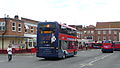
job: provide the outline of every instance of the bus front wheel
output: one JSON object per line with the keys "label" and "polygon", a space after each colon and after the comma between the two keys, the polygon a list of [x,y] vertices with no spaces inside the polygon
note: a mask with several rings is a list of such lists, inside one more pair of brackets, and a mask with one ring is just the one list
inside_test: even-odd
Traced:
{"label": "bus front wheel", "polygon": [[64,60],[66,57],[66,53],[64,51],[64,55],[62,57]]}

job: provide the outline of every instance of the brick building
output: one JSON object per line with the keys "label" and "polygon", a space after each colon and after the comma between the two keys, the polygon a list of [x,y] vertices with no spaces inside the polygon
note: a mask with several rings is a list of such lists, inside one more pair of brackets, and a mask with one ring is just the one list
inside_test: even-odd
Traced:
{"label": "brick building", "polygon": [[38,21],[33,20],[25,18],[21,18],[22,21],[24,21],[24,37],[28,37],[24,39],[27,40],[25,42],[27,46],[28,44],[28,48],[33,48],[36,44],[36,40],[37,34],[36,36],[37,32],[37,27]]}
{"label": "brick building", "polygon": [[18,19],[20,18],[16,15],[14,18],[10,18],[8,17],[4,18],[0,18],[0,51],[1,49],[4,50],[7,48],[8,44],[12,44],[13,48],[20,48],[18,47],[26,48],[30,48],[34,46],[35,44],[36,38],[35,40],[36,36],[36,30],[38,21],[36,21],[29,19],[24,18]]}
{"label": "brick building", "polygon": [[97,21],[96,26],[91,25],[82,27],[81,26],[77,27],[75,25],[73,26],[72,24],[72,26],[77,28],[80,33],[80,34],[79,38],[82,39],[92,39],[93,41],[98,40],[96,41],[101,41],[105,39],[107,40],[118,41],[120,40],[120,22],[118,21],[114,22],[98,22]]}
{"label": "brick building", "polygon": [[77,27],[75,25],[73,26],[72,24],[72,27],[78,28],[77,29],[80,33],[79,39],[92,39],[93,41],[97,41],[95,40],[100,41],[101,41],[105,39],[105,40],[120,41],[120,22],[118,21],[116,22],[98,22],[97,21],[96,26],[91,25],[82,27],[81,26]]}
{"label": "brick building", "polygon": [[81,39],[81,35],[82,25],[68,25],[70,26],[77,29],[77,35],[78,39]]}
{"label": "brick building", "polygon": [[118,21],[116,22],[98,22],[96,23],[95,36],[95,40],[100,40],[101,41],[105,39],[107,40],[118,41],[119,41],[120,27],[120,22]]}
{"label": "brick building", "polygon": [[79,31],[78,32],[77,34],[79,35],[77,35],[79,39],[92,39],[93,41],[94,38],[95,26],[91,25],[87,26],[77,25],[70,25],[70,26],[75,28]]}
{"label": "brick building", "polygon": [[87,26],[84,26],[81,31],[81,39],[90,39],[94,40],[94,38],[95,26],[91,25]]}
{"label": "brick building", "polygon": [[[9,43],[10,45],[11,43],[14,48],[19,48],[21,46],[24,48],[33,48],[36,43],[36,37],[37,25],[39,21],[37,21],[21,17],[23,18],[19,19],[19,16],[16,15],[14,18],[10,18],[8,17],[4,18],[0,18],[0,50],[6,49]],[[105,39],[107,40],[118,41],[120,40],[120,22],[119,21],[115,22],[98,22],[97,21],[96,26],[91,25],[87,26],[77,25],[69,25],[77,29],[78,30],[77,33],[78,39],[92,39],[93,41],[98,40],[96,41],[101,41]]]}

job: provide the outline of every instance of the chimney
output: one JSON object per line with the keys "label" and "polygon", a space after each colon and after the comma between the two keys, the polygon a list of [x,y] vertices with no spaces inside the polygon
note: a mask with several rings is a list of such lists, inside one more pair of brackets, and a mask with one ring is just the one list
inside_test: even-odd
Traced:
{"label": "chimney", "polygon": [[19,17],[20,16],[16,15],[15,14],[14,19],[19,19]]}
{"label": "chimney", "polygon": [[10,18],[8,14],[7,17],[8,18]]}

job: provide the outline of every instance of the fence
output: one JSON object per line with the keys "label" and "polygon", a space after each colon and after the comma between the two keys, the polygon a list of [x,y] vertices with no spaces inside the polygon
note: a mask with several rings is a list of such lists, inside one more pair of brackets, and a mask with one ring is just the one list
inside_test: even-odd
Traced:
{"label": "fence", "polygon": [[[15,48],[11,49],[14,50],[12,52],[16,54],[19,53],[36,53],[36,48],[26,49]],[[0,50],[0,54],[7,54],[7,50]]]}

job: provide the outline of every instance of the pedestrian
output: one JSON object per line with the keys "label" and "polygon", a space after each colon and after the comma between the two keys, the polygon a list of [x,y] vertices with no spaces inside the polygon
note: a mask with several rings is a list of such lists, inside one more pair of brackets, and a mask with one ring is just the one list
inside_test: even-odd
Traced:
{"label": "pedestrian", "polygon": [[8,55],[8,62],[12,60],[12,46],[10,44],[7,49]]}
{"label": "pedestrian", "polygon": [[85,47],[87,51],[88,49],[88,43],[85,43]]}
{"label": "pedestrian", "polygon": [[106,42],[105,38],[102,42],[102,43],[106,43]]}

